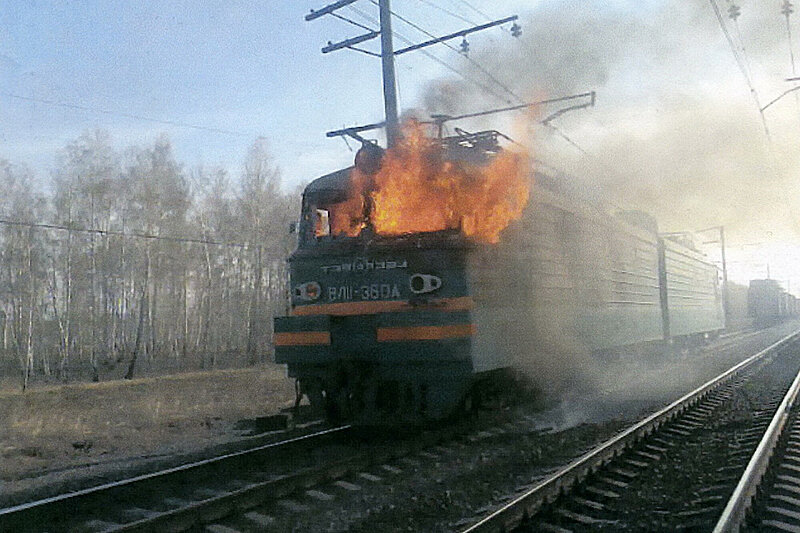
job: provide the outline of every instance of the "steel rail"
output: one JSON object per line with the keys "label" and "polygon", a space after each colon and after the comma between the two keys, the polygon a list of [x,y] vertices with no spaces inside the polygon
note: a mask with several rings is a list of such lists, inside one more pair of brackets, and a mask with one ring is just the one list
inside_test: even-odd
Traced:
{"label": "steel rail", "polygon": [[794,405],[800,392],[800,373],[798,373],[772,419],[765,433],[757,447],[718,521],[713,531],[714,533],[733,532],[738,532],[743,525],[751,508],[764,475],[768,468],[779,439],[791,414],[790,410]]}
{"label": "steel rail", "polygon": [[743,370],[781,347],[798,338],[800,330],[783,338],[748,358],[675,401],[575,460],[531,489],[464,530],[462,533],[468,533],[492,531],[508,531],[519,525],[526,516],[531,516],[543,506],[555,500],[559,495],[584,479],[594,470],[619,454],[639,439],[648,436],[662,424],[677,416],[696,403],[705,395],[721,385]]}
{"label": "steel rail", "polygon": [[137,476],[59,495],[0,509],[0,530],[5,530],[4,525],[10,522],[20,523],[28,518],[35,518],[47,508],[51,506],[75,504],[81,499],[100,495],[118,489],[131,488],[138,484],[161,480],[180,473],[189,473],[194,470],[217,465],[264,451],[295,445],[306,444],[316,439],[347,431],[352,428],[349,424],[327,429],[281,441],[270,443],[239,451]]}

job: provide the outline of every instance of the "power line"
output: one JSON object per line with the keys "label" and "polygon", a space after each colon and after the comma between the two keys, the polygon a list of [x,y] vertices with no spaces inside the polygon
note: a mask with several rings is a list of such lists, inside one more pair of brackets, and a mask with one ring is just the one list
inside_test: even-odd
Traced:
{"label": "power line", "polygon": [[[459,50],[448,43],[444,42],[443,43],[446,47],[462,56],[468,61],[474,65],[481,72],[506,92],[522,103],[524,100],[516,94],[508,87],[503,82],[498,79],[478,62],[467,55],[462,54]],[[402,16],[391,10],[391,14],[408,25],[434,39],[437,39],[438,37]],[[378,5],[377,0],[370,0],[374,5]]]}
{"label": "power line", "polygon": [[0,95],[11,98],[59,107],[128,118],[143,121],[156,123],[217,133],[242,137],[253,137],[254,134],[240,132],[175,121],[158,119],[146,116],[108,110],[75,104],[9,93],[2,92]]}
{"label": "power line", "polygon": [[465,0],[459,0],[461,4],[463,4],[475,12],[488,20],[492,19],[489,15],[473,6],[468,2]]}
{"label": "power line", "polygon": [[717,19],[721,29],[730,47],[739,68],[749,88],[761,118],[762,123],[768,142],[772,147],[772,141],[771,136],[762,107],[760,103],[760,99],[747,69],[745,62],[739,54],[735,44],[726,26],[719,7],[715,0],[709,0]]}
{"label": "power line", "polygon": [[[442,60],[426,50],[419,50],[419,52],[459,76],[466,81],[475,85],[480,88],[485,92],[493,96],[499,100],[506,103],[510,103],[508,99],[504,97],[485,84],[480,82],[460,71],[446,62]],[[354,11],[366,20],[373,23],[377,23],[375,18],[360,9],[353,6],[348,6],[350,10]],[[392,31],[392,34],[399,39],[409,45],[414,44],[414,42],[396,31]]]}
{"label": "power line", "polygon": [[333,11],[330,15],[331,15],[338,19],[342,20],[358,27],[366,30],[371,32],[375,32],[375,30],[365,25],[359,23],[341,15]]}
{"label": "power line", "polygon": [[477,24],[461,15],[453,12],[429,0],[418,0],[418,2],[425,4],[451,16],[469,24],[473,25],[477,25]]}
{"label": "power line", "polygon": [[173,242],[214,245],[218,246],[233,247],[245,249],[255,248],[261,245],[221,241],[217,241],[195,238],[166,236],[134,232],[125,232],[113,230],[105,230],[94,228],[86,228],[67,226],[55,224],[26,222],[6,219],[0,219],[0,224],[10,226],[34,228],[83,233],[130,238],[139,238],[151,240],[159,240]]}

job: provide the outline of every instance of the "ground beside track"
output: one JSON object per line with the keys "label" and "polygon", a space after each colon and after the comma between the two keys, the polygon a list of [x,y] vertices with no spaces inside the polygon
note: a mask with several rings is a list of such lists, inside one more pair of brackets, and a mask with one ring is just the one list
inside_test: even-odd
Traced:
{"label": "ground beside track", "polygon": [[76,487],[90,480],[101,482],[120,477],[126,473],[156,468],[181,456],[191,457],[208,455],[211,449],[243,438],[249,428],[242,426],[239,421],[276,413],[294,401],[294,385],[280,365],[264,365],[250,369],[198,372],[155,378],[48,387],[25,392],[0,392],[0,507],[40,497],[56,487]]}

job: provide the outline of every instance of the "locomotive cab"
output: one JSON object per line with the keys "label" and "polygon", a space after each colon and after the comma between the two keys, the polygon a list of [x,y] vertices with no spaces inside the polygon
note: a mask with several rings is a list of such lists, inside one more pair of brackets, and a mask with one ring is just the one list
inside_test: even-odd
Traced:
{"label": "locomotive cab", "polygon": [[[456,410],[470,389],[473,373],[471,345],[475,329],[472,318],[473,301],[468,291],[466,270],[467,254],[474,245],[458,228],[389,236],[376,233],[368,222],[369,200],[354,195],[354,170],[360,164],[357,158],[356,166],[333,172],[310,183],[304,191],[297,249],[289,258],[291,297],[289,316],[274,319],[276,362],[287,364],[289,375],[299,381],[299,396],[306,395],[313,406],[325,411],[331,417],[372,424],[418,422],[429,419],[441,419]],[[455,148],[474,158],[467,146]]]}

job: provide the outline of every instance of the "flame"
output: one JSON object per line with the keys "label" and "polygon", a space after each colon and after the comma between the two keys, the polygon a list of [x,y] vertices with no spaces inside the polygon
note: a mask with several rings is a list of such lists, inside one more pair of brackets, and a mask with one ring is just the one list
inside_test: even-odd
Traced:
{"label": "flame", "polygon": [[387,236],[460,228],[465,235],[484,242],[498,243],[501,231],[512,221],[520,218],[529,198],[528,160],[525,155],[508,151],[500,152],[485,166],[458,161],[445,160],[441,144],[427,137],[419,123],[411,122],[404,125],[403,135],[397,146],[386,151],[379,171],[373,176],[367,176],[356,168],[351,173],[351,196],[347,201],[337,205],[332,215],[331,233],[357,236],[365,226],[366,203],[370,204],[370,218],[375,232]]}

